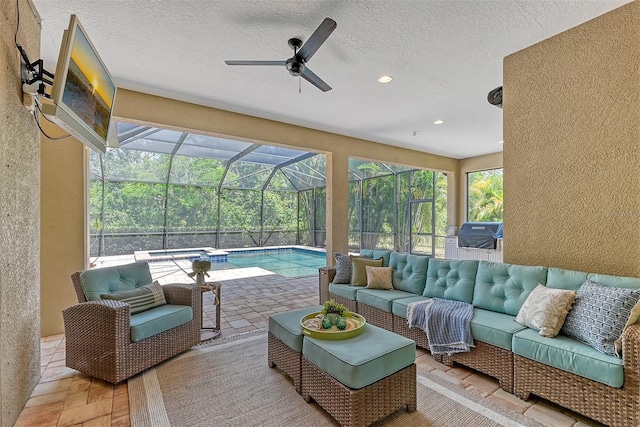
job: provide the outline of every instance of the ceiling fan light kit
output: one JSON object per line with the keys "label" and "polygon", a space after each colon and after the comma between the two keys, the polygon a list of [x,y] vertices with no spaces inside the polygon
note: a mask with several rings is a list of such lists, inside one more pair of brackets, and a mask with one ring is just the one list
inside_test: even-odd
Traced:
{"label": "ceiling fan light kit", "polygon": [[226,65],[271,66],[285,66],[291,76],[303,78],[316,87],[324,92],[333,89],[325,82],[308,68],[306,64],[331,34],[337,26],[336,22],[330,18],[326,18],[304,44],[297,38],[292,38],[288,40],[288,46],[294,50],[294,56],[284,61],[241,60],[225,60]]}

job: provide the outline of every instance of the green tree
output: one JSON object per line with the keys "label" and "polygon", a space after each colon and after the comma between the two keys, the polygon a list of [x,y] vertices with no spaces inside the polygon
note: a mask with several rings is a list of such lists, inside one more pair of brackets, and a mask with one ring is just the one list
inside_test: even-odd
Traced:
{"label": "green tree", "polygon": [[468,173],[468,221],[491,222],[501,222],[503,219],[503,169],[495,169],[491,170]]}

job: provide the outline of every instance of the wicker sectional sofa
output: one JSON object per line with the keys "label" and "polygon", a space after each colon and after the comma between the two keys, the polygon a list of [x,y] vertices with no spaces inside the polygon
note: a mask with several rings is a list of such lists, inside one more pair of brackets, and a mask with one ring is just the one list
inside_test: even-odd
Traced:
{"label": "wicker sectional sofa", "polygon": [[497,378],[504,390],[527,400],[532,393],[605,424],[613,426],[640,426],[640,322],[629,326],[622,335],[622,358],[609,356],[586,344],[562,334],[552,338],[542,337],[534,330],[515,322],[515,318],[531,291],[540,283],[550,288],[577,290],[587,280],[618,288],[640,289],[640,278],[614,276],[538,266],[529,266],[470,260],[448,260],[381,250],[362,250],[360,256],[374,259],[383,258],[383,265],[392,267],[393,290],[368,289],[343,283],[333,283],[335,267],[320,269],[320,304],[329,297],[366,317],[368,322],[415,340],[418,346],[429,349],[425,332],[407,326],[407,307],[410,303],[435,297],[463,301],[475,305],[471,328],[476,347],[470,352],[441,356],[437,359],[449,365],[458,363]]}

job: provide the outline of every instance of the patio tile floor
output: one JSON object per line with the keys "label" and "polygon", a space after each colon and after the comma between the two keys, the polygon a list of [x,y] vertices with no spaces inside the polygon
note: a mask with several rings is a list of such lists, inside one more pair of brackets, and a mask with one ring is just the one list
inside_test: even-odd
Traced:
{"label": "patio tile floor", "polygon": [[[91,378],[64,366],[64,335],[44,337],[41,342],[41,362],[42,376],[14,426],[86,426],[93,425],[116,426],[130,426],[129,413],[128,391],[126,382],[114,386],[103,381]],[[210,279],[222,284],[221,313],[221,337],[266,327],[269,315],[318,304],[318,276],[287,278],[256,268],[213,270]],[[499,389],[497,381],[490,377],[460,366],[452,368],[435,361],[427,351],[418,348],[415,361],[418,365],[491,401],[531,417],[545,426],[597,426],[601,425],[550,403],[533,398],[526,402]],[[152,276],[162,284],[175,283],[194,283],[185,273],[191,270],[189,261],[181,261],[176,263],[168,262],[151,263]],[[215,322],[215,310],[212,293],[206,291],[203,295],[204,309],[204,326],[213,326]],[[121,264],[134,261],[120,256],[116,263]],[[109,260],[103,260],[98,266],[111,265]]]}

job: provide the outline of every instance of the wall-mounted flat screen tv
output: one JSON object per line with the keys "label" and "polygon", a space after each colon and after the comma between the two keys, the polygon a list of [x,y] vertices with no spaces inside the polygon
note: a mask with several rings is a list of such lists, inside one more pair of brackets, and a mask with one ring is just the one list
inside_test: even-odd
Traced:
{"label": "wall-mounted flat screen tv", "polygon": [[52,104],[48,103],[43,105],[42,111],[44,115],[67,131],[77,139],[95,150],[104,153],[107,145],[117,146],[117,137],[114,132],[115,128],[111,123],[112,110],[116,92],[116,86],[108,70],[104,64],[79,21],[76,15],[71,15],[69,26],[64,33],[56,68],[51,94]]}

